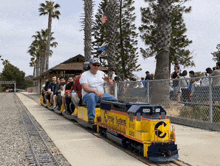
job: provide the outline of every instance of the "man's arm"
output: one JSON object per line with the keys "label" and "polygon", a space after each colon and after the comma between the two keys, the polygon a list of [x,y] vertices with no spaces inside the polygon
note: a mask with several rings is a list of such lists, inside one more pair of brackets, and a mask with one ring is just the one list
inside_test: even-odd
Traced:
{"label": "man's arm", "polygon": [[89,87],[90,86],[86,83],[82,83],[84,84],[81,84],[84,91],[86,91],[88,93],[95,93],[97,96],[102,97],[103,97],[103,93],[100,92]]}

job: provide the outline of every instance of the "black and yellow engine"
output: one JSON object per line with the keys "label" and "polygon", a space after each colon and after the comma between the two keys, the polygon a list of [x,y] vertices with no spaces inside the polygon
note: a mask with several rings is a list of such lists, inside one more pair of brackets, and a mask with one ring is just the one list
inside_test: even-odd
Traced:
{"label": "black and yellow engine", "polygon": [[111,139],[120,144],[137,152],[152,161],[159,162],[170,161],[178,159],[178,153],[177,146],[175,143],[175,135],[169,120],[166,115],[166,111],[160,106],[155,106],[143,103],[125,103],[106,101],[102,101],[101,104],[100,115],[97,119],[97,131],[101,134]]}

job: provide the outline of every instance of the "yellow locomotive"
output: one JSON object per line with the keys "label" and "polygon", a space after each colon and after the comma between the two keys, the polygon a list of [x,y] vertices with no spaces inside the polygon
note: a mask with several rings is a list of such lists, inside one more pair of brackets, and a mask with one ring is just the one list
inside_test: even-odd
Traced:
{"label": "yellow locomotive", "polygon": [[[126,103],[115,101],[101,101],[100,105],[97,105],[95,118],[94,120],[95,124],[88,124],[88,111],[86,106],[78,106],[74,111],[72,115],[66,114],[63,106],[60,111],[54,110],[57,113],[63,114],[67,118],[76,120],[80,124],[86,127],[95,128],[101,135],[109,138],[125,147],[137,152],[152,161],[157,162],[161,162],[172,161],[179,158],[178,153],[177,146],[175,143],[175,134],[170,122],[166,115],[166,111],[160,106],[156,106],[143,103],[134,103],[130,102]],[[41,97],[41,104],[43,104],[43,101]]]}
{"label": "yellow locomotive", "polygon": [[97,131],[111,139],[119,143],[124,146],[129,148],[137,152],[152,161],[159,162],[170,161],[178,159],[178,153],[177,146],[175,143],[175,136],[174,131],[171,130],[170,120],[166,116],[166,111],[160,106],[155,106],[144,103],[124,103],[108,101],[102,101],[100,110],[101,116],[97,120]]}

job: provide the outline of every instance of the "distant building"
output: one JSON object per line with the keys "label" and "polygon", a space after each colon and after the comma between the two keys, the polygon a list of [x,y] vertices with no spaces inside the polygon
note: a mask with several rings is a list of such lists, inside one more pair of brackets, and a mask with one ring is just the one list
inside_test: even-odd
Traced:
{"label": "distant building", "polygon": [[[83,70],[83,64],[85,60],[85,57],[79,54],[80,55],[78,55],[67,60],[51,68],[40,75],[36,77],[34,77],[34,81],[35,81],[38,88],[37,87],[37,92],[39,93],[41,92],[41,88],[44,83],[45,83],[46,79],[51,80],[53,76],[55,76],[59,77],[63,76],[65,77],[70,76],[77,73],[81,73]],[[107,71],[107,68],[103,67],[100,67],[100,70]]]}
{"label": "distant building", "polygon": [[33,75],[29,75],[27,76],[23,79],[29,80],[33,80],[34,79]]}

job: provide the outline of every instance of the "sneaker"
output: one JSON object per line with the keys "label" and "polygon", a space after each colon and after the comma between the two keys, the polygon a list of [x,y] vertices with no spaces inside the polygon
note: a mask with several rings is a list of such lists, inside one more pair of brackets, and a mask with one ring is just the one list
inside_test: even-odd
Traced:
{"label": "sneaker", "polygon": [[52,109],[53,109],[53,105],[51,105],[47,108]]}
{"label": "sneaker", "polygon": [[94,119],[89,119],[89,124],[94,124]]}
{"label": "sneaker", "polygon": [[68,108],[66,111],[65,109],[65,113],[69,115],[71,115],[71,112]]}
{"label": "sneaker", "polygon": [[64,112],[68,115],[69,115],[71,114],[67,111]]}

